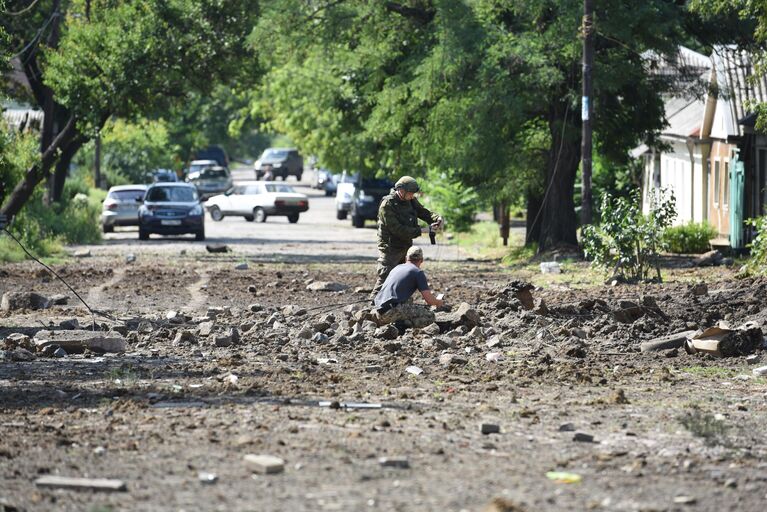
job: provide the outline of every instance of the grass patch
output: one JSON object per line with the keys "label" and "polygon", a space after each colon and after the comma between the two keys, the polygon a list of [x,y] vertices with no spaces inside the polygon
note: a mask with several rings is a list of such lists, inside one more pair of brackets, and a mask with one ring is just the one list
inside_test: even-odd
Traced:
{"label": "grass patch", "polygon": [[[26,247],[34,256],[48,264],[54,264],[62,262],[66,259],[66,254],[61,243],[58,239],[41,239],[35,248]],[[8,236],[0,232],[0,262],[20,262],[26,260],[27,256],[18,243]]]}
{"label": "grass patch", "polygon": [[716,419],[713,415],[705,413],[695,408],[694,410],[678,418],[679,422],[696,437],[703,438],[706,444],[710,446],[717,445],[724,445],[729,444],[726,437],[729,427],[723,421]]}
{"label": "grass patch", "polygon": [[513,265],[525,263],[535,255],[536,249],[535,245],[525,246],[523,238],[518,235],[510,234],[508,247],[503,245],[503,240],[500,236],[499,225],[492,221],[482,221],[472,225],[470,231],[463,233],[456,233],[454,239],[456,244],[467,253],[476,258],[487,259],[500,259],[506,265]]}

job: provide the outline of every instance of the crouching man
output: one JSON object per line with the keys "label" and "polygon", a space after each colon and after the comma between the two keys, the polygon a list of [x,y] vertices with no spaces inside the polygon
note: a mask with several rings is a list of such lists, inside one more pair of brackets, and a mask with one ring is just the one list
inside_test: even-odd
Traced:
{"label": "crouching man", "polygon": [[375,306],[373,314],[378,325],[393,323],[399,327],[412,328],[421,328],[431,324],[435,321],[435,313],[426,307],[410,303],[409,299],[417,289],[429,306],[443,307],[444,302],[436,297],[430,290],[425,273],[420,268],[423,263],[423,253],[419,247],[412,247],[407,250],[405,263],[395,266],[390,272],[374,300]]}

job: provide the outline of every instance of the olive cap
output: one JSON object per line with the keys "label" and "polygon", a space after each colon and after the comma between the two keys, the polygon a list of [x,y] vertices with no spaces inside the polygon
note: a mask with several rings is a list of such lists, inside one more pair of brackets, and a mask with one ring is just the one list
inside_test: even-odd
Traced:
{"label": "olive cap", "polygon": [[396,182],[394,187],[396,191],[398,189],[403,189],[407,192],[413,193],[417,193],[421,190],[417,182],[413,177],[407,176],[403,176]]}

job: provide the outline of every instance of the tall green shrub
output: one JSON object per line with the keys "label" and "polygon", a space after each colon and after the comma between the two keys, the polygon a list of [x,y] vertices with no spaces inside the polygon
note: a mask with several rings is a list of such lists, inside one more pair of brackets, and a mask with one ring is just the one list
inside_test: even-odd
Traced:
{"label": "tall green shrub", "polygon": [[659,251],[665,249],[663,234],[676,216],[675,201],[672,193],[667,199],[657,196],[653,196],[649,215],[642,215],[640,193],[636,190],[627,198],[614,198],[608,194],[603,196],[601,205],[602,222],[599,226],[589,225],[584,227],[582,236],[583,250],[594,266],[633,281],[650,279],[653,269],[657,280],[661,280],[659,261]]}
{"label": "tall green shrub", "polygon": [[426,197],[423,202],[434,212],[438,212],[445,220],[449,230],[460,232],[465,232],[469,230],[474,221],[474,217],[481,206],[481,202],[479,196],[473,187],[468,187],[464,185],[457,179],[451,176],[449,172],[430,170],[427,175],[423,188]]}
{"label": "tall green shrub", "polygon": [[702,253],[708,251],[710,247],[709,241],[717,236],[717,231],[706,221],[700,223],[690,222],[683,225],[666,228],[663,238],[665,244],[670,252],[679,254],[694,253]]}

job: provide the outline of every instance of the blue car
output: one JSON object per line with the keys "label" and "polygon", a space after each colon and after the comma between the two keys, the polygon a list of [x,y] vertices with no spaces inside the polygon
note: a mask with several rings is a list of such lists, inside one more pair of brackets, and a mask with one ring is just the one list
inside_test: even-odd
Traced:
{"label": "blue car", "polygon": [[363,228],[366,220],[377,220],[378,216],[378,209],[383,198],[390,192],[394,185],[391,181],[385,179],[363,178],[357,184],[352,197],[350,211],[352,225],[356,228]]}
{"label": "blue car", "polygon": [[138,214],[139,218],[139,240],[148,240],[150,234],[170,235],[193,234],[197,240],[205,240],[204,217],[204,212],[195,186],[187,183],[156,183],[148,187]]}

